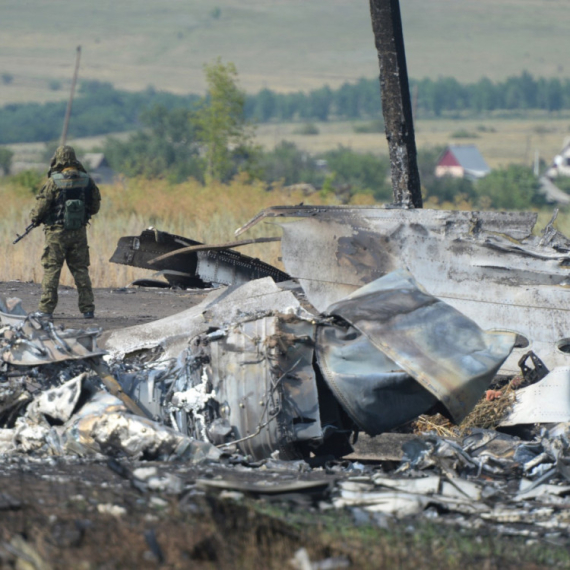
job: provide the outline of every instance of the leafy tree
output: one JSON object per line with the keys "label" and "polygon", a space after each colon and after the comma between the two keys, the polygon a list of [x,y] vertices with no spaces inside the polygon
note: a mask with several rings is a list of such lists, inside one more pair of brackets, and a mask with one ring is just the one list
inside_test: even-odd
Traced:
{"label": "leafy tree", "polygon": [[293,142],[283,141],[277,145],[273,151],[263,153],[260,159],[260,166],[262,170],[262,179],[269,183],[279,181],[285,185],[289,185],[302,182],[320,185],[323,179],[323,174],[318,169],[314,158],[299,149]]}
{"label": "leafy tree", "polygon": [[255,155],[254,148],[252,143],[253,131],[246,121],[244,112],[245,102],[245,93],[238,88],[237,81],[237,72],[233,63],[223,64],[219,58],[215,63],[204,66],[208,88],[208,92],[195,116],[195,123],[201,140],[205,147],[205,155],[206,165],[205,178],[207,182],[211,180],[228,181],[236,172],[236,163],[234,156],[237,148],[240,157],[248,157],[238,165],[238,170],[248,170]]}
{"label": "leafy tree", "polygon": [[199,144],[194,123],[194,112],[187,109],[174,109],[170,111],[164,107],[158,105],[141,115],[141,121],[147,130],[134,133],[125,143],[114,139],[108,139],[105,145],[104,151],[111,166],[116,170],[128,176],[143,176],[148,178],[165,177],[176,183],[192,177],[203,181],[203,163],[199,156]]}
{"label": "leafy tree", "polygon": [[359,193],[371,193],[377,201],[392,201],[391,183],[389,182],[390,166],[388,157],[380,157],[370,153],[357,153],[345,147],[339,147],[338,149],[328,152],[323,155],[327,163],[327,168],[329,172],[334,174],[334,183],[339,186],[349,186],[352,194]]}
{"label": "leafy tree", "polygon": [[531,168],[519,165],[510,165],[506,168],[492,171],[490,174],[476,183],[476,190],[480,201],[486,202],[490,201],[490,206],[499,209],[525,210],[535,206],[545,205],[545,199],[539,192],[539,183]]}
{"label": "leafy tree", "polygon": [[12,177],[13,182],[28,190],[34,194],[38,193],[42,185],[44,177],[36,170],[29,169],[20,172]]}
{"label": "leafy tree", "polygon": [[8,175],[10,171],[12,159],[14,153],[10,149],[6,148],[0,148],[0,168],[3,171],[4,175]]}

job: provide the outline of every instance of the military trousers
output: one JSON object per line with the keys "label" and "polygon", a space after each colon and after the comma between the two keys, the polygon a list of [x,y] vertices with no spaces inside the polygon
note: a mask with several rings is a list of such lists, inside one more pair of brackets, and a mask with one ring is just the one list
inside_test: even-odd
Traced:
{"label": "military trousers", "polygon": [[75,281],[78,292],[78,299],[79,311],[83,313],[94,311],[94,298],[88,270],[90,263],[86,227],[76,230],[65,230],[60,226],[47,226],[45,230],[45,248],[41,260],[44,271],[42,283],[42,294],[39,305],[39,310],[46,313],[54,313],[58,300],[58,288],[61,271],[65,261]]}

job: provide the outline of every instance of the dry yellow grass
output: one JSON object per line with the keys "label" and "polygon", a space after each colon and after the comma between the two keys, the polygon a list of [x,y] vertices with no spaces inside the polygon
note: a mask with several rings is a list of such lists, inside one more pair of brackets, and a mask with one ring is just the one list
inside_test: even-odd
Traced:
{"label": "dry yellow grass", "polygon": [[[262,184],[249,184],[244,180],[235,180],[229,185],[218,184],[207,187],[193,181],[172,186],[163,180],[134,179],[101,188],[103,197],[101,212],[94,218],[88,230],[91,250],[91,274],[95,287],[111,287],[124,286],[136,278],[150,275],[148,271],[108,263],[120,236],[136,235],[149,226],[207,243],[220,243],[235,240],[234,231],[262,210],[273,205],[310,204],[323,204],[319,192],[308,197],[299,192],[291,192],[278,187],[268,193]],[[42,276],[40,259],[43,248],[43,232],[38,228],[16,245],[11,245],[17,233],[21,233],[29,222],[29,213],[34,204],[34,197],[29,191],[0,179],[0,193],[2,197],[2,206],[0,210],[0,282],[15,280],[39,282]],[[280,267],[280,244],[276,242],[240,247],[241,252]],[[281,235],[275,222],[269,220],[252,228],[243,238]],[[566,234],[570,234],[570,212],[560,212],[556,227]],[[540,211],[537,228],[543,228],[551,216],[551,211]],[[358,195],[353,198],[353,204],[371,204],[371,196]],[[73,280],[65,268],[62,277],[62,284],[73,285]],[[454,206],[469,209],[469,203]],[[333,203],[334,198],[327,198],[327,203]]]}
{"label": "dry yellow grass", "polygon": [[[95,287],[114,287],[128,285],[135,277],[150,276],[149,271],[108,263],[120,236],[136,235],[149,226],[208,243],[219,243],[235,240],[234,231],[263,209],[273,205],[307,203],[323,203],[318,193],[308,198],[298,192],[289,192],[280,188],[267,193],[262,185],[248,184],[243,180],[236,180],[230,185],[219,184],[205,187],[193,181],[171,186],[164,180],[132,180],[110,186],[102,186],[103,201],[101,211],[93,220],[88,230],[91,256],[91,276]],[[0,213],[0,282],[15,280],[39,282],[42,276],[40,259],[43,248],[43,234],[38,228],[16,245],[11,245],[14,238],[29,224],[29,213],[34,204],[34,198],[29,191],[0,180],[0,192],[2,196],[2,207]],[[239,251],[279,266],[279,243],[244,246]],[[259,224],[248,233],[247,238],[280,234],[275,225]],[[66,268],[62,275],[62,284],[73,285],[73,279]]]}

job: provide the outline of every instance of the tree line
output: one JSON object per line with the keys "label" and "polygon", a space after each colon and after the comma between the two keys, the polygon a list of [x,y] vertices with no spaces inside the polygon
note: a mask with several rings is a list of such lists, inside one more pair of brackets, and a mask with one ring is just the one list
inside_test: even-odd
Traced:
{"label": "tree line", "polygon": [[[518,75],[496,82],[483,78],[476,82],[463,84],[452,78],[410,80],[412,101],[417,117],[436,117],[446,114],[468,113],[475,114],[500,110],[511,111],[545,110],[551,112],[570,110],[570,79],[546,78],[535,78],[526,71]],[[244,110],[247,119],[259,122],[276,122],[346,120],[368,120],[381,118],[381,105],[378,79],[361,79],[354,83],[345,83],[336,90],[327,86],[307,92],[280,93],[264,88],[256,94],[245,95]],[[141,117],[157,104],[168,110],[178,109],[195,110],[202,98],[192,94],[184,96],[158,91],[152,88],[136,93],[116,89],[109,83],[94,81],[83,81],[74,103],[69,137],[80,137],[100,135],[137,129],[143,125]],[[61,131],[66,102],[51,102],[46,104],[29,103],[4,105],[0,110],[0,144],[20,142],[44,142],[57,139]]]}

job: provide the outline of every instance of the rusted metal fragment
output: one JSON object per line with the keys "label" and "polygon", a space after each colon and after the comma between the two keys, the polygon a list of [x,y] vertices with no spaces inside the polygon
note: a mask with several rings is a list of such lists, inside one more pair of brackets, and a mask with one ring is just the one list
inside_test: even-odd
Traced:
{"label": "rusted metal fragment", "polygon": [[[365,335],[370,342],[417,381],[446,407],[456,423],[460,423],[480,399],[514,345],[515,337],[509,333],[485,333],[471,320],[452,307],[422,290],[406,270],[398,270],[361,288],[347,298],[329,307],[327,313],[341,317]],[[403,414],[405,408],[405,400],[400,400]]]}
{"label": "rusted metal fragment", "polygon": [[422,208],[422,200],[410,96],[399,0],[370,0],[370,8],[372,24],[380,67],[380,88],[386,135],[388,143],[391,166],[391,172],[394,202],[409,207]]}
{"label": "rusted metal fragment", "polygon": [[[230,249],[221,249],[216,245],[211,249],[207,249],[208,246],[187,238],[152,229],[144,230],[139,236],[121,237],[110,261],[115,263],[144,268],[160,272],[172,286],[191,288],[204,288],[216,284],[233,285],[268,276],[272,277],[277,282],[289,279],[288,275],[276,268],[259,260],[241,254]],[[176,253],[178,249],[185,252]],[[201,250],[191,249],[196,247]]]}

